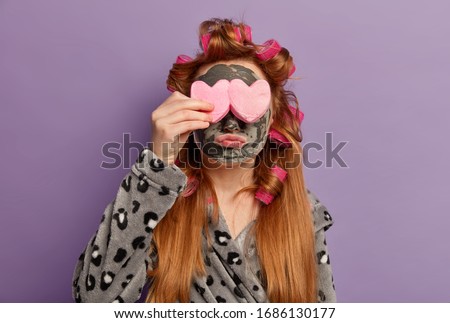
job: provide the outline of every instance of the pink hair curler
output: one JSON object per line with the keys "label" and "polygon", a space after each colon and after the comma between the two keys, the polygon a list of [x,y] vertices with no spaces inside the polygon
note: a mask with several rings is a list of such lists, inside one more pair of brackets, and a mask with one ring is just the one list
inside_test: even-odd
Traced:
{"label": "pink hair curler", "polygon": [[179,55],[176,60],[176,64],[183,64],[189,62],[193,60],[194,59],[187,55]]}
{"label": "pink hair curler", "polygon": [[269,138],[279,146],[284,147],[291,147],[292,145],[292,143],[282,134],[277,130],[273,128],[270,128],[268,135]]}
{"label": "pink hair curler", "polygon": [[206,33],[201,36],[201,42],[203,50],[203,51],[205,54],[206,55],[209,43],[211,38],[211,34],[210,33]]}
{"label": "pink hair curler", "polygon": [[259,200],[265,204],[266,205],[268,205],[273,201],[274,197],[272,194],[268,193],[265,189],[261,188],[259,188],[257,192],[255,194],[255,198]]}
{"label": "pink hair curler", "polygon": [[[255,194],[255,198],[256,198],[265,204],[268,205],[273,201],[274,197],[274,195],[268,192],[262,187],[260,187]],[[283,169],[277,165],[273,165],[275,166],[272,166],[271,170],[277,177],[282,183],[284,183],[287,177],[287,171]]]}
{"label": "pink hair curler", "polygon": [[[186,55],[179,55],[177,58],[175,63],[178,64],[183,64],[189,62],[193,60],[190,56]],[[170,92],[174,92],[176,90],[168,85],[167,88]]]}
{"label": "pink hair curler", "polygon": [[[282,134],[277,130],[271,127],[269,130],[268,137],[279,146],[284,147],[291,147],[292,143]],[[299,126],[304,118],[304,113],[299,109],[294,108],[296,107],[290,106],[289,107],[289,108],[294,115],[295,116],[296,116],[297,109],[299,114],[297,120],[299,124]]]}
{"label": "pink hair curler", "polygon": [[296,71],[296,67],[294,63],[288,73],[288,77],[291,77],[294,72]]}
{"label": "pink hair curler", "polygon": [[246,38],[248,41],[252,41],[252,30],[250,26],[246,25],[244,25],[244,29]]}
{"label": "pink hair curler", "polygon": [[[201,42],[203,51],[206,55],[211,36],[211,32],[210,32],[203,34],[201,37]],[[250,26],[246,25],[244,25],[244,31],[246,40],[251,41],[252,41],[252,31]],[[242,41],[242,35],[239,27],[234,27],[235,36],[237,41],[240,42]]]}
{"label": "pink hair curler", "polygon": [[278,54],[281,50],[281,47],[277,41],[273,39],[269,39],[260,46],[262,46],[256,53],[256,57],[261,60],[264,61],[268,60],[272,58]]}
{"label": "pink hair curler", "polygon": [[297,120],[299,124],[299,126],[302,122],[304,118],[304,114],[301,110],[294,107],[290,105],[289,104],[289,108],[295,117],[296,115],[297,117],[296,111],[297,113],[297,109],[299,114],[300,115],[298,115]]}
{"label": "pink hair curler", "polygon": [[[252,31],[250,26],[246,25],[244,25],[244,31],[246,40],[251,41],[252,39]],[[242,40],[242,35],[239,27],[234,27],[234,31],[236,35],[236,40],[239,42],[243,41]]]}
{"label": "pink hair curler", "polygon": [[236,40],[239,42],[241,42],[242,37],[241,35],[240,28],[238,27],[234,27],[235,37],[236,35]]}
{"label": "pink hair curler", "polygon": [[198,179],[195,177],[189,177],[187,181],[186,187],[184,191],[181,194],[181,196],[185,197],[189,197],[190,196],[198,189],[199,183]]}
{"label": "pink hair curler", "polygon": [[284,182],[286,180],[287,176],[287,171],[277,165],[274,165],[271,169],[271,170],[278,178],[281,182]]}
{"label": "pink hair curler", "polygon": [[[256,57],[262,61],[266,61],[273,58],[274,57],[280,52],[282,48],[277,41],[273,39],[269,39],[261,45],[261,47],[256,53]],[[295,64],[292,64],[292,65],[288,73],[288,78],[291,77],[294,72],[295,72],[296,68]]]}

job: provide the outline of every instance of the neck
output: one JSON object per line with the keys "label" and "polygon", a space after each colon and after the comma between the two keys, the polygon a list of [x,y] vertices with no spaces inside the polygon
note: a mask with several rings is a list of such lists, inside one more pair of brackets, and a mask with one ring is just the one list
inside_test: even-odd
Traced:
{"label": "neck", "polygon": [[240,164],[236,163],[232,165],[228,165],[215,163],[210,160],[206,160],[204,163],[204,171],[208,174],[212,181],[218,198],[221,199],[225,199],[233,197],[235,193],[241,189],[254,183],[254,159]]}

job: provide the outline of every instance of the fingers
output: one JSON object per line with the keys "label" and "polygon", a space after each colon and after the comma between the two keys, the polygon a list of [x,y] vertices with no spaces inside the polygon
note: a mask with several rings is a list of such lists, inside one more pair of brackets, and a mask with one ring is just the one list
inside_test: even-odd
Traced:
{"label": "fingers", "polygon": [[160,149],[164,143],[176,143],[173,141],[178,141],[176,151],[172,152],[166,156],[170,160],[176,158],[180,147],[185,143],[190,132],[199,129],[204,129],[209,127],[212,117],[207,113],[214,109],[214,106],[210,103],[203,101],[190,98],[178,92],[174,92],[171,96],[158,107],[152,114],[152,140],[154,147],[154,151],[157,155],[164,151]]}
{"label": "fingers", "polygon": [[184,121],[178,123],[174,125],[173,130],[175,133],[175,135],[183,135],[191,132],[192,131],[199,129],[204,129],[208,127],[209,127],[209,122],[199,121]]}
{"label": "fingers", "polygon": [[156,141],[167,142],[172,142],[175,137],[179,135],[179,136],[186,137],[185,135],[197,129],[204,129],[209,127],[210,123],[203,121],[183,121],[171,124],[167,123],[163,120],[160,120],[155,123],[154,136],[153,136]]}
{"label": "fingers", "polygon": [[173,124],[184,121],[197,121],[212,122],[212,118],[213,119],[211,115],[205,112],[201,112],[190,110],[179,110],[181,111],[174,112],[174,113],[161,118],[165,122],[171,124]]}
{"label": "fingers", "polygon": [[158,107],[153,113],[153,117],[157,119],[162,118],[166,116],[174,114],[179,111],[183,110],[202,111],[208,112],[213,110],[214,108],[213,104],[205,101],[190,98],[178,92],[174,92],[171,96]]}

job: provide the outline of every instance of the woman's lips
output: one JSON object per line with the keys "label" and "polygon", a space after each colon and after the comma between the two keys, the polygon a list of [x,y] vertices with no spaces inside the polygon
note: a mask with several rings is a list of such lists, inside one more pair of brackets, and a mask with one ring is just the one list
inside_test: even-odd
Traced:
{"label": "woman's lips", "polygon": [[246,138],[242,136],[229,134],[225,134],[223,135],[219,135],[219,136],[215,138],[215,142],[225,147],[232,147],[241,148],[246,142]]}

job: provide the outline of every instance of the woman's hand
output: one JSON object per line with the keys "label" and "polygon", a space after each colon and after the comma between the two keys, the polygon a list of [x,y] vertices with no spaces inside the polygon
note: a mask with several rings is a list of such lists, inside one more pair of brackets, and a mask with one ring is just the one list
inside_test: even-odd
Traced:
{"label": "woman's hand", "polygon": [[190,98],[175,90],[157,109],[153,111],[151,118],[152,126],[152,151],[161,158],[166,165],[173,164],[177,157],[179,152],[187,140],[190,133],[194,130],[207,128],[210,124],[212,117],[207,113],[214,109],[214,106],[210,103],[203,101]]}

